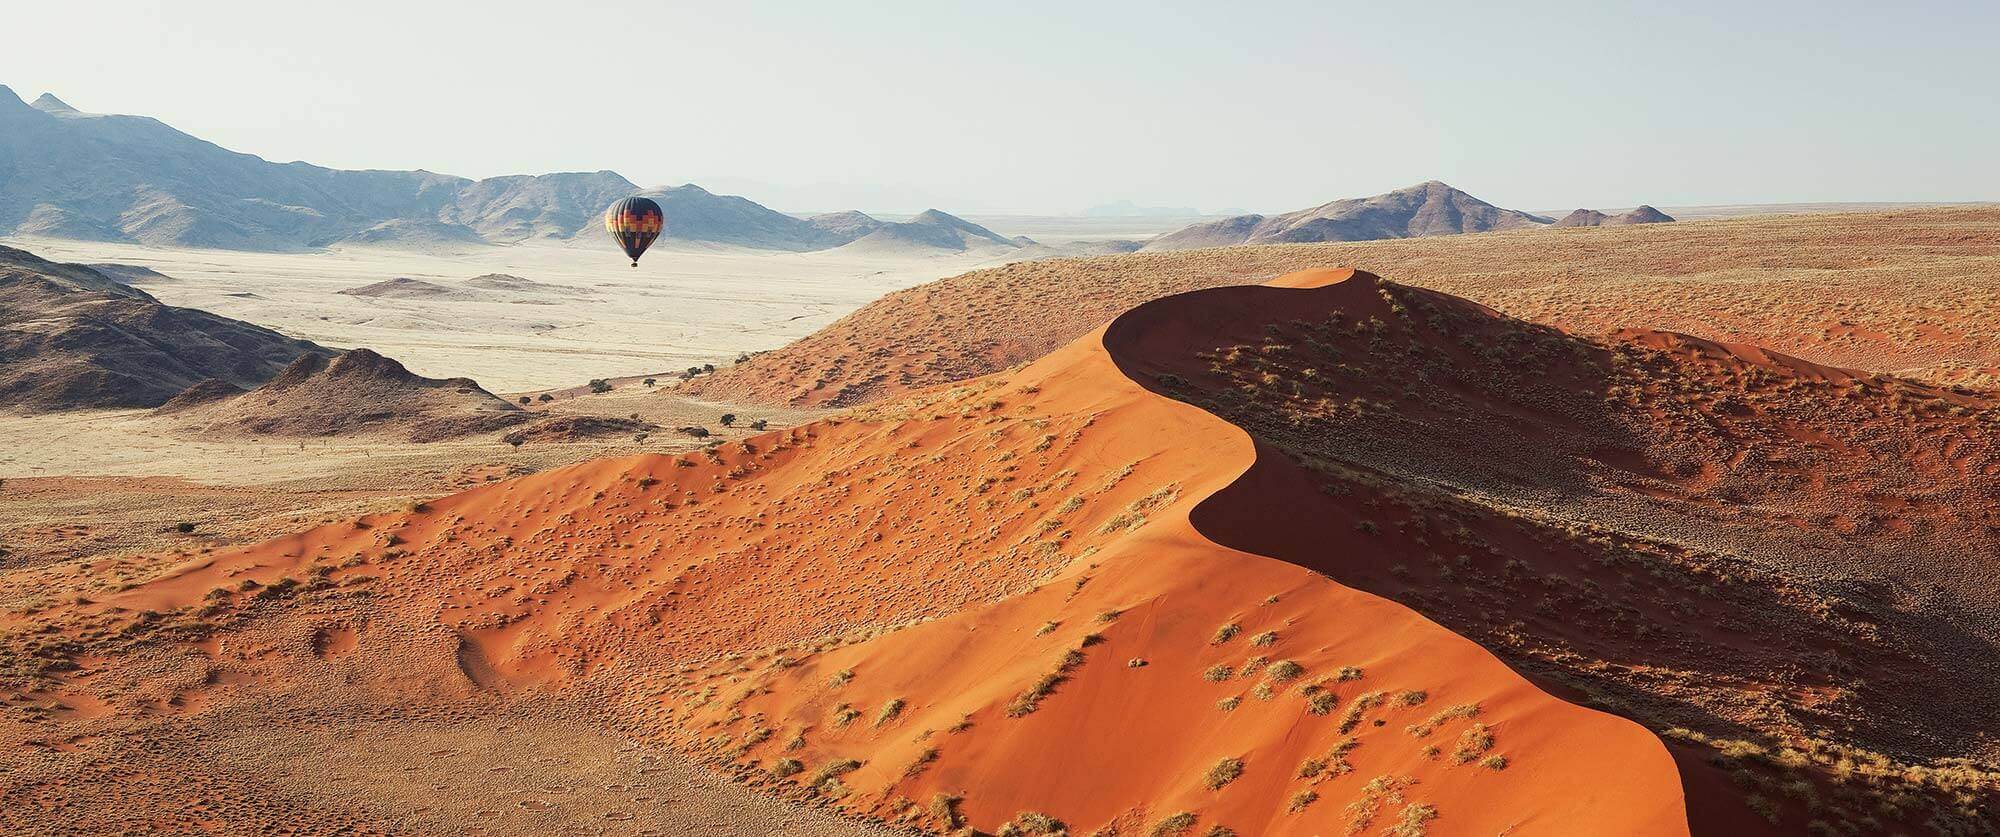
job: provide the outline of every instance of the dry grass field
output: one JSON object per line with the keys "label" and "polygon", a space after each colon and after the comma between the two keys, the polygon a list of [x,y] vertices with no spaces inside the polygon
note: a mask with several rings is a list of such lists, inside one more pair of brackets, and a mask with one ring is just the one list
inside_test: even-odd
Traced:
{"label": "dry grass field", "polygon": [[[0,417],[0,562],[0,831],[35,834],[197,831],[520,834],[1053,834],[1476,833],[1767,834],[1980,833],[2000,803],[1993,527],[2000,398],[1979,386],[2000,359],[2000,210],[1955,208],[1017,263],[896,293],[793,345],[688,381],[627,379],[502,395],[534,415],[504,432],[426,445],[360,434],[308,439],[193,433],[171,413],[105,411]],[[1229,289],[1303,264],[1372,264],[1400,282],[1325,270]]]}
{"label": "dry grass field", "polygon": [[1729,342],[1746,342],[1836,366],[1919,376],[1946,383],[1991,383],[2000,364],[2000,207],[1955,207],[1867,213],[1758,217],[1626,227],[1523,231],[1346,244],[1278,245],[1030,262],[968,273],[889,294],[817,333],[701,382],[694,390],[715,396],[803,405],[848,405],[1002,369],[1039,357],[1141,301],[1180,291],[1263,280],[1295,270],[1347,265],[1470,299],[1514,316],[1587,335],[1623,328],[1654,328]]}

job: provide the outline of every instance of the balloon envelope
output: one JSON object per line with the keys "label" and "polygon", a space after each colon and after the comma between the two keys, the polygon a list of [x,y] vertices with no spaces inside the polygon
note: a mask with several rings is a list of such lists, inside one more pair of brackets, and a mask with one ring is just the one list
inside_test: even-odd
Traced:
{"label": "balloon envelope", "polygon": [[650,199],[642,197],[630,197],[614,203],[605,213],[606,228],[612,237],[632,260],[635,267],[640,256],[661,233],[663,222],[663,215],[659,206]]}

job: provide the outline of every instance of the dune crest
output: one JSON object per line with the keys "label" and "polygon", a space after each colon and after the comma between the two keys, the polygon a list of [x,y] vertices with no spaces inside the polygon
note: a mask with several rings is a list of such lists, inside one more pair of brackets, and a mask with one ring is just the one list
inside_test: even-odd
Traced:
{"label": "dune crest", "polygon": [[[1034,828],[1032,812],[1059,819],[1077,833],[1113,826],[1142,831],[1179,815],[1246,833],[1314,833],[1436,823],[1437,833],[1561,833],[1583,827],[1624,834],[1687,834],[1676,768],[1659,740],[1630,722],[1562,703],[1528,684],[1483,650],[1405,608],[1280,560],[1230,547],[1242,529],[1279,523],[1283,515],[1232,512],[1228,526],[1199,525],[1207,505],[1258,477],[1268,451],[1241,430],[1193,406],[1156,396],[1132,379],[1162,345],[1180,346],[1211,321],[1274,318],[1288,309],[1281,291],[1243,307],[1209,302],[1269,290],[1238,287],[1170,297],[1141,306],[1009,379],[1021,415],[1087,412],[1111,432],[1090,445],[1090,460],[1136,463],[1124,480],[1170,480],[1107,521],[1050,519],[1051,542],[1079,548],[1077,560],[1026,594],[751,674],[738,699],[700,705],[682,721],[686,745],[775,772],[821,767],[790,780],[836,795],[849,810],[940,829],[966,824],[983,831]],[[1273,284],[1309,290],[1347,280],[1353,270],[1292,274]],[[1367,547],[1322,528],[1298,533],[1328,549]],[[1275,509],[1289,500],[1279,491],[1248,490]],[[1589,787],[1585,795],[1550,793],[1553,787]]]}

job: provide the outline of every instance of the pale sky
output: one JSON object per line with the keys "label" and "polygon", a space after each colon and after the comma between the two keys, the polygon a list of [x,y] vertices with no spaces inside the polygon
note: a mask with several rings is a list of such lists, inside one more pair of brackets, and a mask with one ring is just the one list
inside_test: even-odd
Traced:
{"label": "pale sky", "polygon": [[1282,211],[1439,178],[1501,205],[1527,209],[1774,202],[2000,200],[2000,2],[1354,2],[1271,0],[1260,2],[637,2],[165,2],[8,2],[0,79],[27,100],[48,90],[84,111],[146,114],[233,150],[342,168],[421,168],[468,176],[611,168],[648,187],[692,180],[791,211],[845,208],[1059,214],[1125,198],[1144,205]]}

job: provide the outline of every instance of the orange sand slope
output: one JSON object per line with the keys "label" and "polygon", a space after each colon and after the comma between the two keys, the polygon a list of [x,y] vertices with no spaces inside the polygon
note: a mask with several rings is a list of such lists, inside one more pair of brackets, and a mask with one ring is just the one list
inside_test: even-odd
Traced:
{"label": "orange sand slope", "polygon": [[[1109,521],[1051,519],[1051,543],[1080,550],[1073,566],[1024,595],[749,676],[682,722],[694,740],[783,774],[789,761],[820,768],[799,778],[848,786],[847,807],[942,828],[966,822],[986,831],[1009,821],[1030,832],[1044,813],[1083,833],[1110,824],[1138,834],[1161,823],[1197,822],[1245,833],[1326,833],[1409,826],[1412,833],[1464,834],[1687,833],[1678,775],[1661,742],[1632,723],[1563,703],[1531,686],[1483,650],[1403,607],[1290,564],[1224,546],[1196,531],[1188,516],[1261,460],[1248,434],[1194,407],[1154,396],[1119,370],[1158,343],[1184,343],[1203,318],[1181,297],[1148,304],[1020,372],[1008,382],[1021,415],[1088,415],[1109,432],[1088,448],[1046,458],[1041,467],[1096,475],[1121,462],[1141,463],[1133,478],[1174,489],[1164,502],[1139,501]],[[1347,278],[1351,270],[1286,276],[1284,284],[1312,288]],[[1309,528],[1331,560],[1363,543]],[[1273,515],[1231,520],[1236,527],[1312,524]],[[1255,316],[1282,318],[1288,300],[1274,294]]]}
{"label": "orange sand slope", "polygon": [[[1231,547],[1246,542],[1310,543],[1323,564],[1362,560],[1373,547],[1355,524],[1276,514],[1305,480],[1232,423],[1144,388],[1127,372],[1199,336],[1208,316],[1278,321],[1294,315],[1293,291],[1234,287],[1156,300],[1022,370],[686,457],[635,456],[553,471],[235,551],[198,556],[150,583],[93,598],[78,596],[34,615],[82,640],[116,636],[104,655],[159,652],[157,663],[208,670],[197,696],[162,693],[141,667],[93,661],[86,674],[53,670],[48,694],[105,699],[103,723],[161,702],[213,713],[257,701],[339,692],[394,706],[492,693],[526,701],[549,689],[599,689],[611,724],[740,766],[746,778],[786,794],[820,794],[853,813],[935,830],[1047,832],[1058,819],[1072,831],[1292,833],[1507,834],[1688,834],[1679,770],[1662,741],[1634,723],[1551,698],[1479,646],[1390,600],[1343,586],[1304,566]],[[1350,272],[1287,276],[1296,287],[1327,287]],[[1338,501],[1353,519],[1379,499],[1355,492]],[[1205,513],[1227,487],[1231,515]],[[54,570],[21,582],[60,584]]]}

